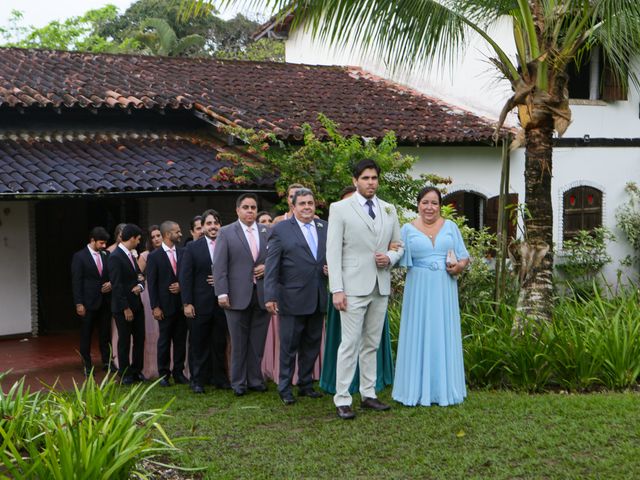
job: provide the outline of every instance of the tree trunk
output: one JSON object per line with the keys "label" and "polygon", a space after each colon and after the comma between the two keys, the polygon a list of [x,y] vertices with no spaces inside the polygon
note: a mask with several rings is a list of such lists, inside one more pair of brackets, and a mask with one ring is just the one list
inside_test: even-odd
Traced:
{"label": "tree trunk", "polygon": [[553,216],[551,196],[553,119],[551,115],[538,113],[538,120],[529,125],[525,132],[525,201],[530,217],[525,219],[526,233],[521,252],[520,292],[518,302],[518,315],[513,329],[521,332],[527,319],[539,322],[551,321],[553,288],[552,278],[553,270],[553,251],[552,244]]}

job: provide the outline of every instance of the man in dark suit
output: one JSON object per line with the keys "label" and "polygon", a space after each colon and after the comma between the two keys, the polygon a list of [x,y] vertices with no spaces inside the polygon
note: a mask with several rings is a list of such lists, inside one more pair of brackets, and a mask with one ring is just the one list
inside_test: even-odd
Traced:
{"label": "man in dark suit", "polygon": [[202,217],[199,215],[195,215],[190,222],[190,237],[188,237],[184,243],[185,248],[189,242],[195,241],[202,237],[203,233]]}
{"label": "man in dark suit", "polygon": [[[148,255],[146,273],[149,296],[153,315],[159,326],[159,335],[157,343],[157,360],[161,386],[170,386],[169,377],[173,374],[174,382],[182,384],[189,383],[184,374],[187,331],[187,326],[183,311],[178,278],[183,256],[183,249],[177,248],[182,236],[179,224],[172,221],[166,221],[159,225],[163,240],[161,247],[154,250]],[[173,345],[173,370],[171,370],[171,349]]]}
{"label": "man in dark suit", "polygon": [[314,390],[312,374],[314,364],[319,354],[322,336],[323,316],[327,309],[326,228],[327,222],[315,218],[315,200],[311,190],[299,187],[293,195],[293,217],[277,224],[272,230],[268,245],[264,284],[266,308],[270,313],[279,315],[280,356],[279,395],[286,406],[296,402],[292,389],[296,355],[298,359],[298,394],[318,399],[322,394]]}
{"label": "man in dark suit", "polygon": [[256,223],[258,204],[257,195],[249,193],[239,196],[236,202],[236,212],[239,220],[222,228],[219,233],[214,255],[213,276],[219,303],[225,309],[232,347],[230,372],[231,386],[237,396],[245,395],[247,389],[262,392],[266,391],[261,365],[270,315],[265,309],[263,284],[264,268],[268,238],[268,231],[266,227]]}
{"label": "man in dark suit", "polygon": [[190,323],[189,344],[190,353],[191,387],[194,393],[204,393],[204,384],[208,382],[219,388],[230,388],[225,366],[228,329],[224,312],[218,304],[213,281],[212,267],[214,252],[217,248],[217,237],[221,224],[219,214],[214,210],[207,210],[202,214],[204,235],[187,246],[180,270],[180,280],[182,300],[185,314]]}
{"label": "man in dark suit", "polygon": [[95,227],[90,232],[88,245],[73,255],[71,266],[72,287],[74,302],[77,314],[81,320],[80,353],[83,359],[85,375],[90,375],[92,368],[92,363],[90,351],[93,329],[97,324],[99,335],[99,344],[102,360],[103,371],[107,371],[111,366],[111,347],[110,343],[111,331],[110,296],[111,289],[106,262],[108,254],[105,249],[110,236],[103,227]]}
{"label": "man in dark suit", "polygon": [[[108,265],[109,275],[112,287],[112,296],[111,307],[118,331],[118,354],[119,370],[123,384],[129,384],[145,379],[142,375],[144,350],[145,326],[144,311],[140,296],[144,288],[140,270],[136,261],[131,252],[141,242],[142,230],[137,225],[128,224],[122,229],[121,241],[108,258]],[[132,337],[133,339],[133,351],[131,364],[129,357]]]}

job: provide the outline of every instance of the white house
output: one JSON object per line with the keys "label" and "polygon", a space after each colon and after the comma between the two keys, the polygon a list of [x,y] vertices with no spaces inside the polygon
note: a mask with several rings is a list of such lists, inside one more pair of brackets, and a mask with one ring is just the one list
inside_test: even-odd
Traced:
{"label": "white house", "polygon": [[[624,188],[628,181],[640,181],[640,95],[632,87],[625,98],[620,98],[620,92],[604,89],[605,100],[599,92],[601,69],[599,56],[595,53],[588,65],[572,75],[570,90],[573,121],[563,138],[557,140],[553,156],[552,194],[554,214],[554,241],[557,253],[562,253],[562,240],[576,230],[604,226],[612,230],[618,240],[608,246],[614,260],[604,271],[609,281],[615,282],[620,261],[632,252],[623,234],[616,226],[615,211],[628,200]],[[270,35],[286,39],[286,61],[294,63],[357,66],[368,72],[401,84],[496,121],[504,103],[511,93],[509,82],[499,80],[487,60],[488,48],[479,37],[472,38],[465,57],[459,58],[452,69],[430,69],[423,65],[404,71],[391,71],[380,58],[366,52],[354,41],[344,48],[336,48],[313,38],[310,32],[301,27],[291,31],[291,16],[280,24],[273,19],[262,27],[258,35]],[[473,225],[481,225],[491,207],[487,202],[498,194],[500,175],[500,153],[496,150],[468,147],[454,151],[437,147],[403,148],[421,158],[415,173],[429,172],[452,177],[453,181],[450,191],[456,193],[455,200],[458,206],[463,200],[465,215],[473,217]],[[524,201],[524,148],[511,153],[510,191],[517,193],[520,201]],[[506,23],[491,34],[504,45],[511,41],[510,25]],[[622,268],[625,277],[636,278],[636,269]],[[517,118],[512,114],[506,123],[517,126]]]}

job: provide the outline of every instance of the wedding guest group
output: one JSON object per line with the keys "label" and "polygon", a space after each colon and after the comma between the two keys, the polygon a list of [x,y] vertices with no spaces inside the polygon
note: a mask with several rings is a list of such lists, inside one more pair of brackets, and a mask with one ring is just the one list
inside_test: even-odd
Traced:
{"label": "wedding guest group", "polygon": [[[74,254],[71,263],[73,300],[81,328],[79,352],[86,376],[92,375],[91,342],[94,329],[98,331],[102,369],[117,368],[122,384],[127,385],[156,376],[161,387],[187,383],[194,394],[204,394],[208,385],[218,390],[231,390],[236,397],[268,390],[266,379],[274,380],[281,403],[290,408],[302,397],[320,399],[324,394],[313,386],[317,379],[322,390],[333,395],[334,411],[342,421],[356,418],[353,395],[359,393],[359,409],[383,413],[392,407],[378,398],[378,393],[392,384],[391,398],[403,406],[456,405],[466,398],[457,280],[471,260],[456,223],[441,216],[442,197],[439,189],[427,185],[416,198],[417,218],[401,227],[396,207],[377,196],[382,171],[374,160],[363,159],[353,165],[352,183],[329,208],[328,220],[318,218],[315,192],[298,182],[287,187],[287,213],[276,217],[259,207],[259,198],[251,192],[238,195],[235,204],[236,220],[223,227],[220,214],[213,208],[192,217],[189,227],[190,238],[183,248],[180,224],[170,219],[149,227],[145,240],[140,226],[122,223],[114,231],[114,244],[106,248],[110,236],[103,227],[92,228],[87,246]],[[391,291],[391,271],[396,266],[406,268],[395,372],[393,362],[387,308]],[[114,348],[110,345],[112,316],[115,323]],[[137,248],[144,239],[148,247],[138,257]]]}

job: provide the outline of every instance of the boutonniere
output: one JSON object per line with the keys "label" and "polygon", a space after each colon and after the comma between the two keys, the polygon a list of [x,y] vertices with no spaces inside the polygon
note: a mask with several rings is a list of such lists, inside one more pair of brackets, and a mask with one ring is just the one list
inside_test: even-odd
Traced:
{"label": "boutonniere", "polygon": [[386,206],[385,209],[384,209],[387,214],[390,215],[392,214],[392,208],[390,206]]}
{"label": "boutonniere", "polygon": [[262,227],[260,231],[260,233],[266,233],[266,231],[267,231],[265,227]]}
{"label": "boutonniere", "polygon": [[323,228],[323,224],[322,224],[318,222],[316,222],[316,227],[319,228]]}

